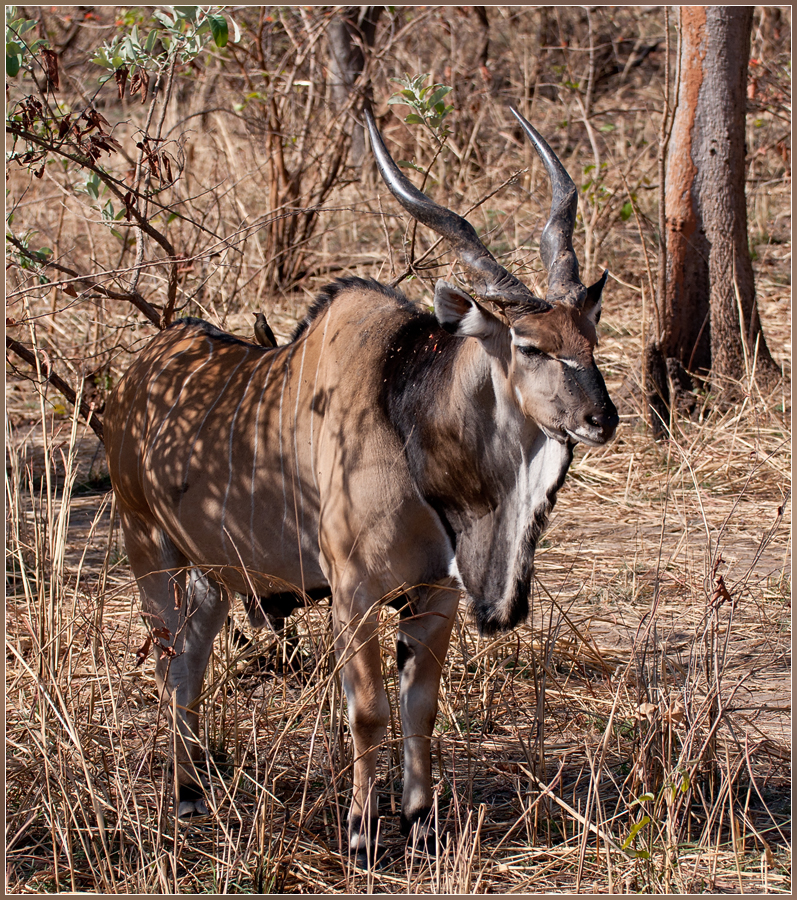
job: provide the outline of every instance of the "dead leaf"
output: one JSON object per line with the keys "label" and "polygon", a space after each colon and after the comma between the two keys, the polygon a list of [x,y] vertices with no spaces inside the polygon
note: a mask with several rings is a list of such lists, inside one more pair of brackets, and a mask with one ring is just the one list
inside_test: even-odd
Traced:
{"label": "dead leaf", "polygon": [[119,100],[123,99],[126,85],[129,73],[129,70],[126,66],[118,69],[114,71],[114,76],[117,86]]}
{"label": "dead leaf", "polygon": [[135,666],[138,667],[143,664],[149,654],[152,641],[152,637],[148,635],[143,645],[136,652],[136,661]]}
{"label": "dead leaf", "polygon": [[671,724],[677,724],[684,720],[684,706],[677,700],[670,705],[666,715],[666,720]]}
{"label": "dead leaf", "polygon": [[733,599],[724,582],[723,576],[720,574],[716,576],[716,584],[711,601],[712,606],[718,607],[719,606],[726,602],[733,603]]}
{"label": "dead leaf", "polygon": [[47,80],[47,87],[55,91],[59,90],[60,85],[57,54],[52,50],[42,47],[41,54],[44,60],[45,66],[45,72]]}

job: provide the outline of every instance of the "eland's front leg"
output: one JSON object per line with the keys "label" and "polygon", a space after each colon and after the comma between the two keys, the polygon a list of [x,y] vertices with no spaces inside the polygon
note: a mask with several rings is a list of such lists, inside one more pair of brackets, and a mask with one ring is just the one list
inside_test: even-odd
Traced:
{"label": "eland's front leg", "polygon": [[404,835],[410,835],[417,822],[416,838],[425,839],[431,832],[430,815],[432,804],[431,769],[431,737],[437,712],[440,679],[459,599],[459,590],[454,588],[440,588],[413,592],[420,595],[417,601],[410,601],[402,611],[397,638],[397,663],[400,675],[400,704],[404,746],[404,782],[401,816],[401,830]]}
{"label": "eland's front leg", "polygon": [[376,852],[378,809],[375,782],[378,750],[384,741],[390,714],[388,699],[383,685],[379,642],[377,633],[378,611],[373,607],[363,614],[353,613],[350,604],[338,603],[337,597],[333,603],[333,616],[336,654],[342,665],[342,681],[347,700],[349,724],[353,742],[353,794],[349,817],[349,845],[357,854],[358,862],[366,867],[374,861]]}

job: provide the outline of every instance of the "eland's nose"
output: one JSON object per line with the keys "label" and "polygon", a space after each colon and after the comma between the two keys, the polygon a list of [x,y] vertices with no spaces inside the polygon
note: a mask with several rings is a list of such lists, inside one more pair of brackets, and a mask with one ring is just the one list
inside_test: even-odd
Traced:
{"label": "eland's nose", "polygon": [[619,422],[619,417],[613,403],[611,405],[596,413],[587,416],[587,422],[592,427],[600,429],[603,440],[607,442],[613,437]]}

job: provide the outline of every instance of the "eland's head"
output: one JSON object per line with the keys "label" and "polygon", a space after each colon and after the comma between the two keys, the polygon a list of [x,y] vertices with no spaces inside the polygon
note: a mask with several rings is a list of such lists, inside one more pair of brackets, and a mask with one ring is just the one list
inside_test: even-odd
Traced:
{"label": "eland's head", "polygon": [[578,199],[575,185],[548,144],[521,114],[511,110],[534,146],[548,173],[552,189],[551,211],[540,241],[541,257],[549,277],[545,299],[535,296],[526,285],[500,265],[464,218],[432,201],[404,176],[387,151],[368,109],[365,115],[378,168],[393,195],[414,218],[448,240],[470,279],[474,296],[444,281],[438,282],[435,293],[435,313],[441,325],[451,334],[478,339],[490,355],[501,359],[506,375],[506,392],[522,415],[533,420],[547,436],[563,443],[568,440],[598,447],[613,438],[619,418],[593,357],[606,273],[589,288],[581,282],[572,240]]}

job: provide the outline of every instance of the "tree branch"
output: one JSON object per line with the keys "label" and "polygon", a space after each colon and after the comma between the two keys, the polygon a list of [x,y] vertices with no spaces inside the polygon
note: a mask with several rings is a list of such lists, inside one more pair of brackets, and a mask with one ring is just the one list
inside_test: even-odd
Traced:
{"label": "tree branch", "polygon": [[[58,375],[49,371],[49,367],[46,362],[39,361],[42,372],[46,374],[46,381],[52,384],[73,406],[77,404],[77,393]],[[80,414],[86,421],[104,445],[103,423],[93,407],[81,399],[78,407]],[[6,334],[6,343],[7,349],[13,352],[33,368],[37,369],[37,361],[33,352]]]}
{"label": "tree branch", "polygon": [[154,324],[161,328],[162,314],[136,291],[128,292],[120,292],[107,288],[91,277],[81,275],[75,271],[55,261],[43,261],[30,251],[13,235],[7,233],[6,238],[11,243],[25,256],[43,266],[56,269],[110,299],[131,303],[138,309]]}

